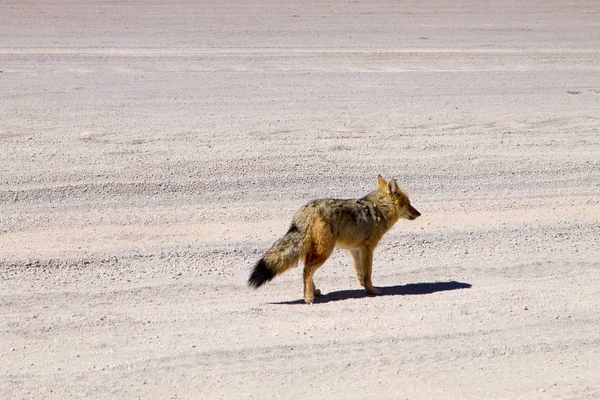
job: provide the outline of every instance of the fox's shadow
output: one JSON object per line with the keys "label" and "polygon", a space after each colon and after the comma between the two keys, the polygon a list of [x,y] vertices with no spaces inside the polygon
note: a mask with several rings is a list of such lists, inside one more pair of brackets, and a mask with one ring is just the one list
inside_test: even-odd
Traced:
{"label": "fox's shadow", "polygon": [[[416,283],[384,287],[377,287],[380,291],[380,296],[415,295],[422,295],[445,291],[471,288],[472,284],[456,281],[450,281],[446,282]],[[351,299],[357,299],[367,297],[380,297],[378,296],[370,296],[362,289],[345,290],[330,292],[315,298],[315,303],[323,303]],[[304,299],[280,302],[273,302],[269,304],[285,305],[304,304]]]}

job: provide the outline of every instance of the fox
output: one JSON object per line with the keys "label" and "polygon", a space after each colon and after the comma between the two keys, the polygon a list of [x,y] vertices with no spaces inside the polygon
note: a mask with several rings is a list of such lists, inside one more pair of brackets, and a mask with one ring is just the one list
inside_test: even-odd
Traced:
{"label": "fox", "polygon": [[313,276],[318,268],[324,264],[336,247],[349,251],[359,284],[365,289],[368,295],[379,295],[380,291],[373,286],[371,277],[372,273],[373,253],[381,238],[400,219],[414,220],[422,214],[411,205],[407,194],[399,187],[396,179],[392,178],[388,182],[378,174],[378,188],[360,199],[320,199],[309,202],[296,212],[286,234],[275,242],[272,246],[254,266],[247,282],[249,286],[255,289],[298,264],[301,259],[304,263],[303,276],[304,300],[306,304],[312,304],[316,296],[321,296],[321,291],[315,287]]}

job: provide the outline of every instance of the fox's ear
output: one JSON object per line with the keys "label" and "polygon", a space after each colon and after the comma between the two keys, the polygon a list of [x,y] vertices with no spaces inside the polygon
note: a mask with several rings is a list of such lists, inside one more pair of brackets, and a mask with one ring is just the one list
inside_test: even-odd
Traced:
{"label": "fox's ear", "polygon": [[399,187],[398,187],[396,179],[391,179],[388,184],[388,189],[390,194],[399,192]]}
{"label": "fox's ear", "polygon": [[377,180],[378,178],[378,183],[379,187],[386,186],[387,184],[387,183],[384,178],[380,175],[378,175]]}

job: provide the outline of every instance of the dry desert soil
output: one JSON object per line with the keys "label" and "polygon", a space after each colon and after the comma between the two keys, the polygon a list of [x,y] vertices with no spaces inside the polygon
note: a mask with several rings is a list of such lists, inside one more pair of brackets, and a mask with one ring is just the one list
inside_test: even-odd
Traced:
{"label": "dry desert soil", "polygon": [[[0,11],[0,399],[300,399],[599,399],[600,389],[600,4],[597,0],[563,1],[242,1],[39,1],[1,0]],[[375,254],[373,280],[383,295],[368,298],[359,287],[346,252],[338,249],[315,277],[324,295],[311,307],[302,303],[301,267],[294,269],[255,291],[245,285],[251,267],[288,226],[294,211],[313,198],[359,198],[376,187],[376,174],[397,178],[423,216],[415,221],[400,221],[382,240]]]}

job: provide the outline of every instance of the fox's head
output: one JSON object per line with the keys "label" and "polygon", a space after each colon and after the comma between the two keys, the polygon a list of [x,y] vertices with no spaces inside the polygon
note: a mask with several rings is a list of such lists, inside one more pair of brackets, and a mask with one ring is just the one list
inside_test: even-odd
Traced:
{"label": "fox's head", "polygon": [[411,206],[408,196],[398,185],[396,179],[392,179],[388,182],[380,175],[378,175],[378,180],[379,190],[384,191],[391,199],[396,208],[399,218],[413,220],[421,215],[418,210]]}

